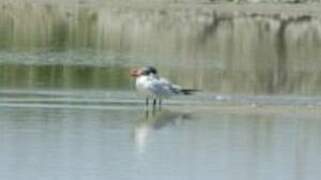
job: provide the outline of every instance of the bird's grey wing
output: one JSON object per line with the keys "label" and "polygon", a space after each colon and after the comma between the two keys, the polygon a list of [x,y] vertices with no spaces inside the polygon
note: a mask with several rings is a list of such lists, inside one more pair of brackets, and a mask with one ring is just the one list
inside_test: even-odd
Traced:
{"label": "bird's grey wing", "polygon": [[162,83],[167,85],[169,90],[170,90],[174,93],[177,94],[181,93],[181,91],[182,87],[176,84],[171,83],[171,82],[164,78],[160,78],[160,80]]}
{"label": "bird's grey wing", "polygon": [[148,89],[154,93],[160,96],[169,96],[175,94],[176,94],[176,90],[174,89],[173,88],[169,82],[168,81],[160,80],[155,80],[153,81],[149,84]]}

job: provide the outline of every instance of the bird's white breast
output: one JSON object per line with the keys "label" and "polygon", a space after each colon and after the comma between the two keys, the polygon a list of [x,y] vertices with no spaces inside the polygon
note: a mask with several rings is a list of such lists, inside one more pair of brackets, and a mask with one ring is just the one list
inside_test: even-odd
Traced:
{"label": "bird's white breast", "polygon": [[145,95],[143,96],[151,97],[153,96],[152,92],[148,90],[151,82],[150,78],[147,76],[141,76],[136,79],[136,88],[140,94]]}

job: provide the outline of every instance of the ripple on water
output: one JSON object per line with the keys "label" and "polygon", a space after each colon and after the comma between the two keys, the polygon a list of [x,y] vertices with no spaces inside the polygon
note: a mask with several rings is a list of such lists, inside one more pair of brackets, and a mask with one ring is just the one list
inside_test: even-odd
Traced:
{"label": "ripple on water", "polygon": [[[136,94],[135,91],[114,91],[92,90],[26,90],[8,89],[6,90],[0,90],[0,106],[7,107],[47,108],[60,108],[95,109],[131,109],[144,108],[144,98]],[[172,108],[185,106],[185,108],[200,109],[210,109],[220,107],[244,107],[255,108],[271,106],[280,107],[296,107],[317,108],[321,106],[321,98],[312,97],[272,96],[237,96],[219,95],[212,93],[202,92],[204,93],[199,93],[193,96],[182,96],[174,97],[165,101],[163,101],[165,105]]]}

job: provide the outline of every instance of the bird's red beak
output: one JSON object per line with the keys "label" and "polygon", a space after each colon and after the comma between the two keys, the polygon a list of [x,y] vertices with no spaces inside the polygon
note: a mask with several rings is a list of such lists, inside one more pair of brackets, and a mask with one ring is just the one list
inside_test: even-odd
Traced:
{"label": "bird's red beak", "polygon": [[137,69],[134,69],[130,71],[130,75],[133,77],[137,77],[141,75],[142,74],[141,70]]}

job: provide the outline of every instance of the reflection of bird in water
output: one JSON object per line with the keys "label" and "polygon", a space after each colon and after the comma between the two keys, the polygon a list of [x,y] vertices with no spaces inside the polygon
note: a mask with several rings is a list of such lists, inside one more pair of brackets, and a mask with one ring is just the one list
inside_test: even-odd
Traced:
{"label": "reflection of bird in water", "polygon": [[192,89],[185,89],[177,85],[170,82],[166,79],[161,77],[160,78],[157,71],[155,67],[150,66],[149,66],[138,69],[135,69],[131,71],[130,75],[136,78],[136,89],[142,94],[146,97],[146,106],[148,106],[148,104],[149,98],[153,99],[153,108],[155,108],[157,99],[158,99],[159,106],[161,106],[161,101],[163,98],[167,98],[174,95],[189,95],[198,90]]}
{"label": "reflection of bird in water", "polygon": [[185,120],[187,120],[191,119],[190,114],[186,113],[176,112],[165,110],[161,110],[163,111],[151,111],[153,112],[146,111],[145,118],[144,118],[138,122],[135,128],[134,134],[135,140],[135,142],[141,152],[144,151],[145,147],[146,146],[148,137],[151,135],[152,131],[159,130],[167,126],[174,126],[182,124]]}

